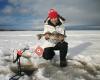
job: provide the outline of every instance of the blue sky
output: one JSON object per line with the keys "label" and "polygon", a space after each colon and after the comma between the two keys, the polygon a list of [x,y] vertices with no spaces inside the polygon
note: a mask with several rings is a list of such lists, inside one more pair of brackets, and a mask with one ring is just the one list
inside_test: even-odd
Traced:
{"label": "blue sky", "polygon": [[68,25],[100,25],[100,0],[0,0],[0,29],[15,29],[34,30],[43,28],[43,22],[44,20],[47,16],[48,10],[52,8],[56,9],[61,15],[67,19],[68,23],[65,24]]}

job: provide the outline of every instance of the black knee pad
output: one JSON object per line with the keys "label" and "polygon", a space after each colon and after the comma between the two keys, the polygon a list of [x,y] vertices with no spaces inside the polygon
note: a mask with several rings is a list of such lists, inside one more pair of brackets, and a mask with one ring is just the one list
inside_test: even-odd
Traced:
{"label": "black knee pad", "polygon": [[54,56],[55,54],[53,50],[51,49],[53,48],[45,48],[43,54],[43,58],[47,60],[51,60]]}

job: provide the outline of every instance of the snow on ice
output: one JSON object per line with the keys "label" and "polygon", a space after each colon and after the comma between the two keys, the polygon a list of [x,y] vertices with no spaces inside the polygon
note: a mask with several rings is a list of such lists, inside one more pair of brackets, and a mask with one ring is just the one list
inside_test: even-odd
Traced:
{"label": "snow on ice", "polygon": [[[68,60],[68,66],[64,68],[60,68],[59,66],[52,65],[50,62],[45,60],[40,57],[36,56],[36,55],[33,51],[32,57],[32,61],[34,68],[38,67],[37,68],[30,76],[26,74],[19,79],[20,80],[100,80],[100,45],[99,47],[100,41],[100,32],[98,31],[66,31],[66,32],[68,36],[66,39],[67,42],[68,40],[69,45],[69,49],[67,58]],[[15,52],[13,52],[17,49],[23,48],[25,45],[29,45],[31,47],[44,41],[40,40],[40,41],[37,40],[35,35],[39,33],[41,33],[41,31],[17,31],[7,32],[3,31],[5,32],[0,32],[0,80],[9,80],[10,77],[15,74],[11,70],[10,66],[13,65],[17,66],[16,64],[12,63],[14,56],[13,56]],[[59,51],[56,51],[56,55],[54,61],[55,59],[55,64],[59,64]]]}

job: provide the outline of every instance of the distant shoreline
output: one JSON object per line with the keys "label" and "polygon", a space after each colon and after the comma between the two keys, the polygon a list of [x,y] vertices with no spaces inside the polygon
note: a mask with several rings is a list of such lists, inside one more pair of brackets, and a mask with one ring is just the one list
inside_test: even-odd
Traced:
{"label": "distant shoreline", "polygon": [[[66,29],[66,31],[69,30],[75,31],[80,30],[78,31],[84,30],[82,31],[87,30],[91,30],[89,31],[96,30],[100,30],[100,29]],[[0,30],[1,31],[44,31],[42,30]]]}
{"label": "distant shoreline", "polygon": [[[66,23],[65,28],[65,30],[100,30],[100,25],[67,25]],[[23,28],[19,29],[21,28],[16,28],[16,29],[12,27],[13,28],[9,28],[5,27],[6,28],[0,28],[0,31],[43,31],[43,27],[37,28],[30,28],[32,29],[29,28],[25,29]]]}

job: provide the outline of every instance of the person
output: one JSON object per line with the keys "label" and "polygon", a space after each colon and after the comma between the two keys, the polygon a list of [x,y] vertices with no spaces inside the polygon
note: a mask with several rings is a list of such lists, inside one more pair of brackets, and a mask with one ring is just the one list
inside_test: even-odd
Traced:
{"label": "person", "polygon": [[[66,58],[68,50],[68,44],[65,40],[66,35],[65,32],[63,24],[65,21],[65,19],[61,16],[60,16],[56,10],[52,9],[50,9],[48,13],[48,16],[44,22],[44,35],[43,35],[45,39],[45,42],[47,42],[43,44],[47,44],[46,45],[43,52],[43,56],[42,57],[47,60],[52,60],[55,54],[54,50],[59,50],[60,52],[60,67],[66,67],[67,66],[67,62]],[[41,39],[42,36],[41,35],[37,35],[39,40],[40,39]],[[55,35],[57,36],[52,36]],[[61,35],[58,35],[59,34]]]}

